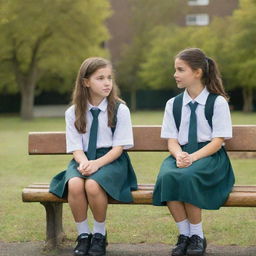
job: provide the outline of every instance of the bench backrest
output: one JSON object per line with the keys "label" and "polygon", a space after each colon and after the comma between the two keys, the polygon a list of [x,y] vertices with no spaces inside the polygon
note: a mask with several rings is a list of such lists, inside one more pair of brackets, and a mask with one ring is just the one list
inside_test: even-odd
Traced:
{"label": "bench backrest", "polygon": [[[29,154],[33,155],[48,154],[66,154],[66,147],[65,132],[30,132],[29,135],[29,147],[28,145]],[[134,147],[128,150],[131,151],[168,151],[167,144],[167,140],[160,138],[161,126],[133,126],[134,140]],[[226,141],[226,146],[225,146],[228,151],[241,151],[256,152],[256,125],[237,125],[233,127],[233,138]]]}

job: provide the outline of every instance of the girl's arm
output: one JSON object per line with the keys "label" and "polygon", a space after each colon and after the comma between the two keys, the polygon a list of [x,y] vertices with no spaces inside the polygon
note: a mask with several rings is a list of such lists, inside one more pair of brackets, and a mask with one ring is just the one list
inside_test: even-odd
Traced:
{"label": "girl's arm", "polygon": [[96,160],[95,161],[99,167],[99,168],[108,164],[112,162],[117,159],[121,155],[123,151],[123,147],[121,146],[116,146],[112,148],[108,153],[101,157]]}
{"label": "girl's arm", "polygon": [[123,147],[121,146],[114,146],[109,152],[103,156],[95,160],[87,160],[87,163],[86,163],[84,168],[81,171],[82,174],[88,176],[92,174],[98,170],[100,168],[112,162],[118,158],[122,153],[123,151]]}
{"label": "girl's arm", "polygon": [[205,146],[199,150],[190,155],[192,162],[211,155],[217,152],[221,147],[225,139],[228,139],[232,137],[232,125],[230,111],[228,103],[224,97],[220,96],[219,95],[216,99],[214,106],[214,113],[212,119],[213,128],[212,131],[212,136],[213,138],[210,143],[209,143]]}
{"label": "girl's arm", "polygon": [[187,153],[182,151],[181,146],[179,144],[177,139],[171,138],[172,139],[168,139],[168,147],[169,151],[176,160],[176,164],[178,168],[184,168],[190,165],[192,163],[190,163],[191,161],[189,157],[188,158],[189,154]]}
{"label": "girl's arm", "polygon": [[77,150],[73,152],[73,156],[75,160],[79,165],[77,169],[82,173],[82,172],[86,167],[88,164],[88,160],[84,152],[82,151],[84,150]]}
{"label": "girl's arm", "polygon": [[224,138],[218,137],[214,138],[213,137],[212,141],[205,146],[199,150],[191,154],[190,153],[191,161],[192,162],[193,162],[205,157],[207,157],[215,153],[221,148],[224,141]]}
{"label": "girl's arm", "polygon": [[169,139],[168,140],[168,149],[172,156],[176,159],[177,159],[177,157],[182,151],[182,150],[179,144],[177,139],[171,138]]}
{"label": "girl's arm", "polygon": [[77,150],[73,152],[73,156],[77,163],[78,161],[79,165],[81,162],[89,161],[88,160],[84,152],[82,151],[84,150]]}

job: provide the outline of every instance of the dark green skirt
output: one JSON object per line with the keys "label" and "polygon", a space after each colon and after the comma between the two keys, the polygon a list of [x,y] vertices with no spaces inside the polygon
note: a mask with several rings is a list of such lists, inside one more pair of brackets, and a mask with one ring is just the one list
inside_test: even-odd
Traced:
{"label": "dark green skirt", "polygon": [[[228,156],[223,146],[219,151],[212,155],[196,161],[190,166],[186,168],[177,168],[175,158],[171,156],[167,157],[162,164],[156,183],[153,195],[153,205],[159,206],[166,205],[166,201],[177,201],[189,203],[203,209],[215,210],[220,208],[225,202],[228,196],[231,191],[235,181],[233,170]],[[201,148],[209,142],[204,143],[198,143],[198,147]],[[186,145],[181,147],[186,151]]]}
{"label": "dark green skirt", "polygon": [[[68,180],[74,177],[80,177],[86,179],[93,179],[105,190],[108,195],[116,200],[124,202],[132,202],[133,200],[131,193],[132,190],[137,190],[137,181],[135,173],[132,166],[128,155],[126,151],[124,151],[119,158],[108,164],[102,167],[96,172],[89,176],[84,176],[77,170],[78,164],[73,158],[69,164],[67,170],[63,171],[54,177],[51,182],[49,191],[57,196],[61,198],[66,198],[68,193],[68,188],[67,184]],[[101,148],[97,150],[97,154],[96,158],[99,158],[106,154],[111,148]]]}

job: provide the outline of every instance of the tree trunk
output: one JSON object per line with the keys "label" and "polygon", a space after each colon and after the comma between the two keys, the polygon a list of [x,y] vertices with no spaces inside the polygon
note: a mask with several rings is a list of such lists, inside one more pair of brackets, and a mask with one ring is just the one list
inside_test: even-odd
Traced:
{"label": "tree trunk", "polygon": [[252,112],[253,110],[253,90],[254,89],[250,88],[245,87],[244,89],[243,87],[243,112]]}
{"label": "tree trunk", "polygon": [[29,120],[33,119],[33,115],[34,97],[34,92],[35,84],[31,83],[27,84],[23,84],[21,88],[21,105],[20,114],[21,118],[25,120]]}
{"label": "tree trunk", "polygon": [[137,106],[136,101],[136,89],[134,88],[132,88],[131,93],[131,111],[136,111]]}
{"label": "tree trunk", "polygon": [[37,66],[38,59],[37,57],[39,49],[43,41],[47,38],[51,36],[50,32],[46,30],[45,33],[38,37],[34,45],[31,49],[31,59],[26,72],[25,72],[20,69],[21,65],[17,57],[17,53],[18,49],[16,40],[14,38],[13,43],[14,46],[13,51],[13,66],[17,83],[20,89],[21,93],[21,105],[20,114],[21,118],[25,120],[29,120],[33,119],[34,94],[36,84],[40,77],[40,72]]}

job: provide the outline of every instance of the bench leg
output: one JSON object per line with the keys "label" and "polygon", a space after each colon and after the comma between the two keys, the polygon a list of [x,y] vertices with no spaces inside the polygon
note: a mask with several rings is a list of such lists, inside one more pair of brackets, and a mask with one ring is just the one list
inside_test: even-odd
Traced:
{"label": "bench leg", "polygon": [[65,236],[65,234],[63,230],[62,219],[62,215],[63,203],[56,203],[42,202],[41,204],[45,207],[46,213],[46,221],[47,225],[46,226],[46,242],[45,246],[47,249],[51,249],[57,247],[64,240]]}

